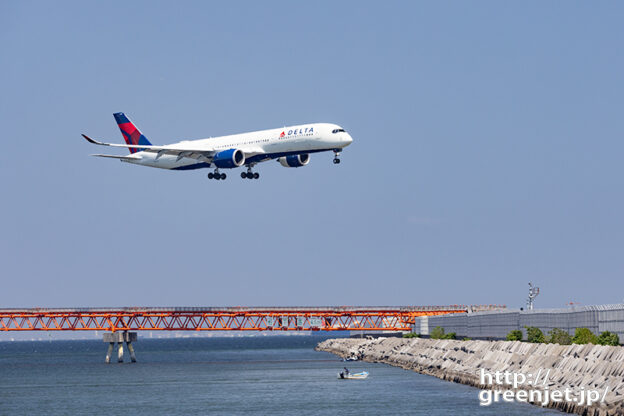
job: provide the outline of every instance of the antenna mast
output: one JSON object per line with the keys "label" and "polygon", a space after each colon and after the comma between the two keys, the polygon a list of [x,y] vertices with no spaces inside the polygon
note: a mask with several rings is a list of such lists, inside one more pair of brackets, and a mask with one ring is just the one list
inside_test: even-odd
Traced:
{"label": "antenna mast", "polygon": [[527,309],[529,310],[533,310],[534,308],[534,299],[539,295],[540,291],[539,287],[534,287],[530,281],[529,284],[529,293],[527,301]]}

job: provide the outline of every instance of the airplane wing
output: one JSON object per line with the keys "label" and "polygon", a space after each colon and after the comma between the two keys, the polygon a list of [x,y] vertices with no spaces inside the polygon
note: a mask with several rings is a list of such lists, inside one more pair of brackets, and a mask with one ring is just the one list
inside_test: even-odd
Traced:
{"label": "airplane wing", "polygon": [[212,158],[216,152],[213,150],[207,149],[187,148],[183,148],[176,144],[176,147],[166,146],[142,145],[134,145],[120,144],[106,143],[95,140],[84,134],[81,135],[90,143],[103,146],[115,147],[131,149],[137,149],[149,152],[158,153],[156,160],[163,155],[178,155],[178,160],[186,157],[204,161],[211,162]]}
{"label": "airplane wing", "polygon": [[243,147],[245,148],[241,148],[241,149],[245,155],[246,158],[266,153],[266,151],[259,147]]}
{"label": "airplane wing", "polygon": [[[100,142],[84,134],[81,135],[90,143],[103,146],[115,147],[131,149],[138,149],[143,151],[157,153],[156,160],[164,155],[176,155],[179,160],[183,158],[191,158],[205,162],[212,163],[213,156],[217,153],[215,150],[207,149],[199,149],[191,147],[183,147],[179,144],[174,145],[177,147],[167,146],[141,145],[117,144]],[[266,153],[261,147],[255,147],[251,148],[248,147],[241,149],[247,158]],[[123,159],[131,159],[131,156],[118,157],[111,155],[93,155],[100,157],[109,157]]]}
{"label": "airplane wing", "polygon": [[127,161],[141,159],[138,157],[130,155],[126,156],[121,156],[105,154],[92,154],[91,156],[97,157],[117,159]]}

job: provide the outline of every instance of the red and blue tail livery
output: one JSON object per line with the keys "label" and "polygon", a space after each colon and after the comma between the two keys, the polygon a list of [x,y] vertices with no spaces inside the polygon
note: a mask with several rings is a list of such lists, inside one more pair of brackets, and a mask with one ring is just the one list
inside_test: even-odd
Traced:
{"label": "red and blue tail livery", "polygon": [[[114,117],[123,136],[125,140],[128,145],[145,145],[150,146],[151,144],[147,139],[130,120],[129,120],[125,114],[120,112],[121,113],[113,113]],[[143,150],[139,148],[129,148],[130,153],[134,153]]]}
{"label": "red and blue tail livery", "polygon": [[164,145],[152,145],[147,139],[123,113],[115,113],[114,116],[127,144],[119,144],[95,140],[84,134],[84,139],[95,145],[127,149],[132,153],[128,155],[96,154],[94,156],[118,160],[132,164],[170,170],[192,170],[206,168],[214,168],[213,172],[208,173],[208,179],[223,180],[228,176],[220,169],[247,169],[239,173],[242,179],[258,179],[260,175],[252,170],[257,164],[271,160],[277,160],[283,167],[294,168],[306,166],[309,162],[311,153],[333,152],[333,164],[338,164],[341,151],[354,140],[342,127],[332,123],[309,123],[301,125],[223,136],[181,141]]}

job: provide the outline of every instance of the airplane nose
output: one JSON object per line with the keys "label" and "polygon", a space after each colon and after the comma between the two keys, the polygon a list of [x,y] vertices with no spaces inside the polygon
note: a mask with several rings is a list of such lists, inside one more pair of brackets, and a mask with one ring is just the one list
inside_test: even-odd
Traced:
{"label": "airplane nose", "polygon": [[346,134],[344,138],[345,144],[348,145],[352,143],[353,141],[352,137],[348,134]]}

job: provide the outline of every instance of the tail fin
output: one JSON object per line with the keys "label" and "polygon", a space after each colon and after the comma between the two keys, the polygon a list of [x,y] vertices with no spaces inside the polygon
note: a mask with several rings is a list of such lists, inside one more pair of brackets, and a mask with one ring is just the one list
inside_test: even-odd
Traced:
{"label": "tail fin", "polygon": [[[127,145],[152,145],[147,139],[135,126],[126,116],[124,113],[115,113],[113,114],[118,125],[125,140]],[[143,149],[131,148],[129,153],[134,153]]]}

